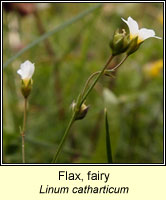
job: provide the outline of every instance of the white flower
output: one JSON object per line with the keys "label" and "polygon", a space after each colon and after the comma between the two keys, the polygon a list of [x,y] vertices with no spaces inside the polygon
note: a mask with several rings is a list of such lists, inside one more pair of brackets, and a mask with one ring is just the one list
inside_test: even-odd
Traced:
{"label": "white flower", "polygon": [[20,65],[20,69],[16,72],[21,76],[21,79],[25,82],[29,82],[30,78],[31,79],[35,69],[34,64],[33,64],[28,60],[26,61]]}
{"label": "white flower", "polygon": [[138,43],[139,43],[149,38],[153,37],[158,39],[162,39],[162,38],[155,36],[155,34],[154,30],[150,29],[143,28],[139,29],[138,24],[137,22],[130,17],[128,17],[127,22],[125,19],[121,18],[124,22],[128,25],[130,33],[130,39],[132,39],[136,37],[138,37]]}

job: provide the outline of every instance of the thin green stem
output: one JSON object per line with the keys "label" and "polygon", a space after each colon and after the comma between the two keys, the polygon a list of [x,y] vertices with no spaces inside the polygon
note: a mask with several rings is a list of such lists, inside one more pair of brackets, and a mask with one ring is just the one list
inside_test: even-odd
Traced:
{"label": "thin green stem", "polygon": [[[52,163],[56,163],[63,146],[69,132],[71,127],[73,124],[74,123],[77,111],[75,111],[72,116],[66,129],[62,139],[59,145],[55,155],[52,161]],[[95,80],[86,93],[84,97],[83,97],[79,95],[77,103],[80,104],[77,106],[81,106],[84,101],[97,82],[102,75],[103,75],[104,71],[108,66],[112,60],[114,56],[111,55],[103,68],[102,71],[99,72],[99,74]],[[95,77],[96,73],[93,74],[92,74],[90,78],[87,81],[83,90],[83,91],[82,95],[86,89],[87,86],[89,82],[93,77],[94,75]],[[79,102],[79,100],[81,97],[81,102]]]}
{"label": "thin green stem", "polygon": [[83,89],[81,96],[83,97],[88,86],[90,82],[97,74],[101,73],[101,71],[96,71],[98,72],[94,72],[87,80]]}
{"label": "thin green stem", "polygon": [[[84,95],[87,88],[90,82],[96,75],[101,73],[101,71],[96,71],[98,72],[95,72],[90,76],[86,82],[81,95],[82,95],[83,98],[83,94]],[[116,66],[112,69],[108,70],[105,70],[105,72],[110,72],[114,71],[122,65],[127,58],[128,56],[127,54],[122,61]]]}
{"label": "thin green stem", "polygon": [[59,145],[55,155],[52,161],[52,163],[56,163],[62,148],[67,136],[69,131],[75,120],[75,118],[76,112],[74,112],[71,119],[70,120],[70,121],[66,129],[62,139]]}
{"label": "thin green stem", "polygon": [[[113,71],[114,71],[122,65],[128,57],[130,55],[126,55],[122,61],[112,69],[110,70]],[[109,70],[108,69],[108,71],[109,71]]]}
{"label": "thin green stem", "polygon": [[[82,98],[83,96],[84,95],[87,88],[90,82],[96,75],[101,73],[101,71],[96,71],[98,72],[95,72],[90,76],[86,82],[82,92]],[[122,65],[125,60],[126,60],[128,56],[124,56],[126,57],[116,66],[112,69],[108,70],[105,70],[105,72],[111,72],[115,70]]]}
{"label": "thin green stem", "polygon": [[[86,82],[82,92],[81,95],[79,95],[77,102],[78,105],[76,106],[80,107],[86,99],[89,94],[94,87],[97,82],[104,73],[104,72],[109,65],[112,60],[114,57],[115,56],[111,55],[105,65],[101,71],[98,71],[94,73],[90,76]],[[71,127],[73,124],[75,120],[76,114],[77,111],[75,111],[72,116],[66,129],[62,139],[59,145],[55,155],[52,161],[52,163],[56,163],[63,146],[69,132]],[[116,66],[112,69],[110,71],[113,71],[122,65],[122,63],[126,60],[128,56],[124,56],[126,57]],[[89,88],[88,91],[87,88],[90,82],[96,75],[98,75],[92,84]],[[110,70],[106,70],[108,71]],[[87,90],[87,92],[85,91]]]}
{"label": "thin green stem", "polygon": [[27,111],[27,98],[24,98],[24,113],[23,126],[21,135],[22,137],[22,162],[25,163],[25,135],[26,125]]}
{"label": "thin green stem", "polygon": [[92,84],[83,97],[81,101],[80,106],[82,105],[82,104],[85,100],[91,91],[94,87],[97,82],[103,74],[106,68],[107,68],[114,57],[115,56],[111,55],[105,65],[96,78]]}

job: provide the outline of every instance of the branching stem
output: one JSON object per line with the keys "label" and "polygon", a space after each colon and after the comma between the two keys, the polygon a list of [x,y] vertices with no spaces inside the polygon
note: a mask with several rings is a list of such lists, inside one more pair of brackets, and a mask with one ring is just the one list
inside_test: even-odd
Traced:
{"label": "branching stem", "polygon": [[[52,161],[52,163],[58,162],[57,161],[57,160],[61,151],[65,141],[69,132],[71,127],[73,124],[75,120],[76,114],[77,111],[75,111],[72,116],[66,129],[62,139],[59,145],[55,155]],[[81,102],[78,103],[80,104],[76,106],[80,107],[87,97],[88,95],[91,91],[101,76],[103,75],[104,71],[108,66],[112,60],[114,56],[111,55],[103,68],[98,75],[93,83],[87,91],[85,95],[83,96],[81,95]],[[88,79],[86,83],[82,93],[81,94],[84,94],[85,89],[86,91],[86,87],[87,87],[89,82],[94,75],[96,75],[96,74],[95,72],[92,76],[91,74],[91,78]]]}

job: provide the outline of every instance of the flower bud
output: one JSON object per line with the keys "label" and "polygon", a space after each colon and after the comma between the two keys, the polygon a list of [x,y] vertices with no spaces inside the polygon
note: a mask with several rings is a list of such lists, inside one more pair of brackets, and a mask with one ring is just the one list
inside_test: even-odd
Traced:
{"label": "flower bud", "polygon": [[31,91],[33,82],[31,78],[30,80],[24,81],[26,80],[22,80],[21,91],[25,99],[26,98],[29,96],[29,95]]}
{"label": "flower bud", "polygon": [[90,106],[87,106],[83,103],[80,108],[78,107],[77,106],[75,102],[72,103],[72,108],[73,112],[76,112],[75,120],[78,120],[83,119],[86,115],[88,111],[89,107]]}
{"label": "flower bud", "polygon": [[126,33],[124,29],[122,30],[123,32],[121,33],[120,34],[118,29],[114,34],[113,38],[110,43],[110,47],[112,50],[112,55],[115,56],[119,54],[124,53],[127,49],[129,45],[129,35],[126,35]]}

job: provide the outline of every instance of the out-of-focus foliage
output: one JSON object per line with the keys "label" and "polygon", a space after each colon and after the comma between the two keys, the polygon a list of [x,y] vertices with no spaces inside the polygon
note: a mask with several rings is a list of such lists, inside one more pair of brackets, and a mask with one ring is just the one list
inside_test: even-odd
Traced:
{"label": "out-of-focus foliage", "polygon": [[[100,8],[77,22],[48,38],[55,55],[52,56],[45,41],[35,46],[20,56],[3,70],[3,163],[21,163],[21,138],[19,128],[22,124],[23,116],[23,98],[20,91],[20,79],[16,72],[22,62],[29,60],[35,64],[36,68],[33,78],[33,88],[29,100],[25,150],[27,163],[50,163],[56,151],[58,145],[63,135],[68,122],[71,116],[71,111],[70,106],[77,97],[88,77],[94,72],[101,69],[110,55],[109,43],[112,35],[117,28],[124,28],[128,31],[126,25],[122,22],[121,17],[126,19],[129,15],[138,22],[140,27],[144,27],[154,29],[157,36],[163,37],[163,29],[162,18],[163,17],[163,3],[106,3]],[[163,163],[163,71],[162,73],[163,45],[162,41],[152,38],[144,42],[136,53],[130,56],[114,75],[116,78],[102,77],[88,98],[86,102],[90,107],[87,116],[82,120],[76,122],[70,132],[58,162],[65,163],[107,163],[105,137],[104,116],[103,111],[106,106],[109,117],[109,122],[113,159],[114,163]],[[44,27],[45,32],[51,30],[56,26],[94,5],[90,3],[51,3],[43,4],[34,4],[37,8],[38,16],[31,12],[25,15],[20,15],[19,11],[13,10],[7,11],[3,8],[3,60],[5,62],[22,48],[39,37],[42,33],[41,27]],[[112,65],[117,64],[123,56],[115,58]]]}

